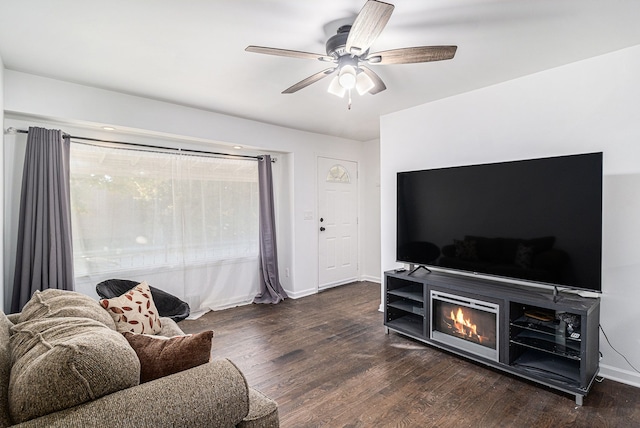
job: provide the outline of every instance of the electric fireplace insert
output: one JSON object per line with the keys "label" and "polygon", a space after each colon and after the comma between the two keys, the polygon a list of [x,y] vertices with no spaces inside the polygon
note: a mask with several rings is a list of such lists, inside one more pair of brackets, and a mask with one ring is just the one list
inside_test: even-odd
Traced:
{"label": "electric fireplace insert", "polygon": [[431,324],[430,339],[449,345],[463,351],[496,361],[499,360],[498,344],[499,340],[499,305],[489,302],[443,292],[431,290],[430,296],[432,320]]}

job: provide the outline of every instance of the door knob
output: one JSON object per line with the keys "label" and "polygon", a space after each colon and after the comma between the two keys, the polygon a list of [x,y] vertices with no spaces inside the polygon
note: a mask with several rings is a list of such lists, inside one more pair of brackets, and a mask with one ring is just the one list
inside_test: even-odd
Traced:
{"label": "door knob", "polygon": [[320,231],[325,231],[326,230],[325,227],[320,227]]}

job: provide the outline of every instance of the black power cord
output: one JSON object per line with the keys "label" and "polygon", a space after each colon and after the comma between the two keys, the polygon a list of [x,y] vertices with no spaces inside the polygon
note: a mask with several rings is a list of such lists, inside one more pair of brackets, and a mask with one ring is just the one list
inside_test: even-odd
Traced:
{"label": "black power cord", "polygon": [[629,360],[612,345],[607,336],[601,324],[599,324],[599,328],[606,340],[609,345],[617,354],[621,356],[634,371],[640,373],[640,372]]}

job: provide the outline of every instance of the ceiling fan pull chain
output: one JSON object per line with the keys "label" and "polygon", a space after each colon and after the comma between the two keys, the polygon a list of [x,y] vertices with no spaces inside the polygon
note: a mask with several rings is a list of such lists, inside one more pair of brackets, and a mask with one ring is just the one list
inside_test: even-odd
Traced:
{"label": "ceiling fan pull chain", "polygon": [[351,94],[351,89],[348,89],[348,110],[351,110],[352,101]]}

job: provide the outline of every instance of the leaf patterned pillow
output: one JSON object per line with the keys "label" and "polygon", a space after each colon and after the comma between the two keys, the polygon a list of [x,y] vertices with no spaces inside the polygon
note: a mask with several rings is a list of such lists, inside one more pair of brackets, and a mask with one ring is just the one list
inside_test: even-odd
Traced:
{"label": "leaf patterned pillow", "polygon": [[152,334],[156,334],[160,332],[161,328],[161,322],[148,285],[145,281],[135,287],[124,294],[118,297],[110,299],[103,299],[99,302],[108,312],[115,321],[117,331],[122,333],[126,332]]}

